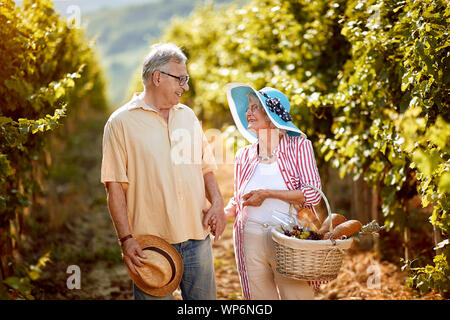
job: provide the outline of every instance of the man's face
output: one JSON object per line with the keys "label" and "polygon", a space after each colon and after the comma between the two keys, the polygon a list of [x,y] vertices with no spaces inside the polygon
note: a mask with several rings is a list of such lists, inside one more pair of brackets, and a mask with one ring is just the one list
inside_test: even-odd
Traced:
{"label": "man's face", "polygon": [[[163,100],[165,101],[165,104],[172,106],[178,104],[181,96],[185,91],[189,90],[189,86],[187,82],[181,86],[179,79],[173,77],[160,72],[159,75],[160,84],[159,91]],[[188,72],[184,63],[178,63],[174,61],[170,61],[160,70],[177,77],[188,76]]]}

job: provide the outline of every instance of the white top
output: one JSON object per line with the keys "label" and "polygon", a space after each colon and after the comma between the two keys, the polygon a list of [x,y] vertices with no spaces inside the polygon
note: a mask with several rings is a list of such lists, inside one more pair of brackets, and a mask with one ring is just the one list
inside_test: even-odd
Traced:
{"label": "white top", "polygon": [[[282,176],[276,160],[275,162],[268,164],[259,163],[257,166],[253,175],[245,188],[244,193],[245,194],[253,190],[261,189],[276,190],[288,190]],[[247,206],[247,214],[248,220],[257,221],[263,223],[268,223],[276,225],[282,224],[271,215],[277,216],[281,220],[286,221],[287,216],[280,213],[274,212],[274,210],[280,211],[287,214],[289,213],[289,203],[275,198],[266,198],[260,207]]]}

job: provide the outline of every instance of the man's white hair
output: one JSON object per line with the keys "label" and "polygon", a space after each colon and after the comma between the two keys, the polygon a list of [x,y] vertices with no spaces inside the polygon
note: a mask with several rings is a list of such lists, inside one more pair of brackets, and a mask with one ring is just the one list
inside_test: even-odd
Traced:
{"label": "man's white hair", "polygon": [[150,51],[144,60],[142,70],[142,79],[144,86],[150,80],[152,76],[155,71],[168,71],[164,69],[165,65],[172,60],[178,63],[186,63],[187,58],[183,52],[179,47],[172,43],[158,43],[150,46]]}

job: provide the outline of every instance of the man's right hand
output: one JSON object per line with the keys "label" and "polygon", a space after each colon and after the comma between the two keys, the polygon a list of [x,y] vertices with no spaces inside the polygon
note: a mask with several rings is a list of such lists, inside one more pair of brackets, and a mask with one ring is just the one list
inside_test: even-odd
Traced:
{"label": "man's right hand", "polygon": [[[129,221],[128,223],[125,190],[120,182],[106,182],[107,200],[110,213],[119,238],[121,236],[130,234]],[[145,258],[145,255],[137,242],[135,238],[129,238],[122,243],[122,258],[131,272],[137,276],[137,272],[135,266],[141,267],[144,265],[138,258]]]}
{"label": "man's right hand", "polygon": [[128,267],[131,272],[137,276],[138,276],[138,274],[135,268],[135,266],[142,267],[145,265],[138,259],[141,258],[145,259],[147,257],[146,256],[136,240],[134,238],[130,238],[123,243],[122,248],[122,256],[124,261]]}

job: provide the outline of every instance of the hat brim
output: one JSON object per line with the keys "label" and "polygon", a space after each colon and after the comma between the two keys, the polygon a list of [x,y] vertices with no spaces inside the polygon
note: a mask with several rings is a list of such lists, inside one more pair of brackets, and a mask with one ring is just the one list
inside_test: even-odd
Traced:
{"label": "hat brim", "polygon": [[260,101],[266,113],[273,124],[279,129],[286,130],[288,135],[295,136],[306,136],[303,132],[294,125],[291,121],[285,122],[275,113],[269,111],[266,105],[265,99],[262,94],[248,85],[243,83],[229,83],[227,86],[227,98],[231,112],[237,128],[246,139],[251,143],[257,142],[258,138],[254,132],[248,130],[248,122],[246,118],[246,114],[248,105],[248,93],[254,92]]}
{"label": "hat brim", "polygon": [[169,243],[163,239],[159,237],[151,235],[141,235],[136,237],[136,240],[141,248],[142,249],[150,247],[155,247],[163,251],[168,254],[174,263],[175,273],[174,277],[163,287],[155,288],[151,287],[146,284],[145,280],[131,272],[127,266],[127,270],[131,278],[138,288],[150,295],[160,297],[167,296],[174,292],[178,287],[181,281],[182,276],[183,272],[183,264],[181,256],[175,248]]}

